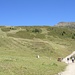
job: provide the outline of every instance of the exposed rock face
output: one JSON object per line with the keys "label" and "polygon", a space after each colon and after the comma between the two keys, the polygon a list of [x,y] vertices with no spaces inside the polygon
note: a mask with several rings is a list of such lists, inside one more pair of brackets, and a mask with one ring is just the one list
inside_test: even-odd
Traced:
{"label": "exposed rock face", "polygon": [[75,28],[75,22],[59,22],[59,23],[54,26],[63,27]]}

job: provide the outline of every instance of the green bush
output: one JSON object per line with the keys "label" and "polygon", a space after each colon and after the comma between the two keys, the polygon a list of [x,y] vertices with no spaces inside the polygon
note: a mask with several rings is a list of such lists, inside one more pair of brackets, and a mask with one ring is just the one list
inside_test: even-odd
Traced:
{"label": "green bush", "polygon": [[43,31],[40,29],[35,28],[35,29],[32,30],[32,32],[38,33]]}

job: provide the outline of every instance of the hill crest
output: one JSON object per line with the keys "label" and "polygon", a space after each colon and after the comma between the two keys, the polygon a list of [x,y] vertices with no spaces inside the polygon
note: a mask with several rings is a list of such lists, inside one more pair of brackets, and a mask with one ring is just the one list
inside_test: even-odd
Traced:
{"label": "hill crest", "polygon": [[56,26],[63,27],[64,26],[71,27],[75,27],[75,22],[60,22],[55,25]]}

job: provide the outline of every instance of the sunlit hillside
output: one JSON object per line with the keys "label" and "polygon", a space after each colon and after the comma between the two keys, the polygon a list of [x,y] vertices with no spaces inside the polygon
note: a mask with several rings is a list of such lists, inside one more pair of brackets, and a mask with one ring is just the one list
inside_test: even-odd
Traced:
{"label": "sunlit hillside", "polygon": [[[69,54],[73,51],[74,51],[75,47],[74,44],[75,46],[75,29],[65,28],[56,27],[44,26],[28,26],[30,27],[24,26],[18,26],[14,27],[8,26],[1,26],[0,29],[0,75],[52,75],[56,74],[64,69],[65,65],[64,63],[56,61],[58,57],[62,57],[63,58]],[[38,54],[40,58],[37,58]]]}

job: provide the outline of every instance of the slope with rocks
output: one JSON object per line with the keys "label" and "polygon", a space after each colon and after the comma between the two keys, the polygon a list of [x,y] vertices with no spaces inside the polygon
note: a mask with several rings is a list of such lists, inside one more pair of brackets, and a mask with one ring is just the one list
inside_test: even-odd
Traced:
{"label": "slope with rocks", "polygon": [[54,26],[62,27],[73,28],[75,28],[75,22],[60,22]]}

